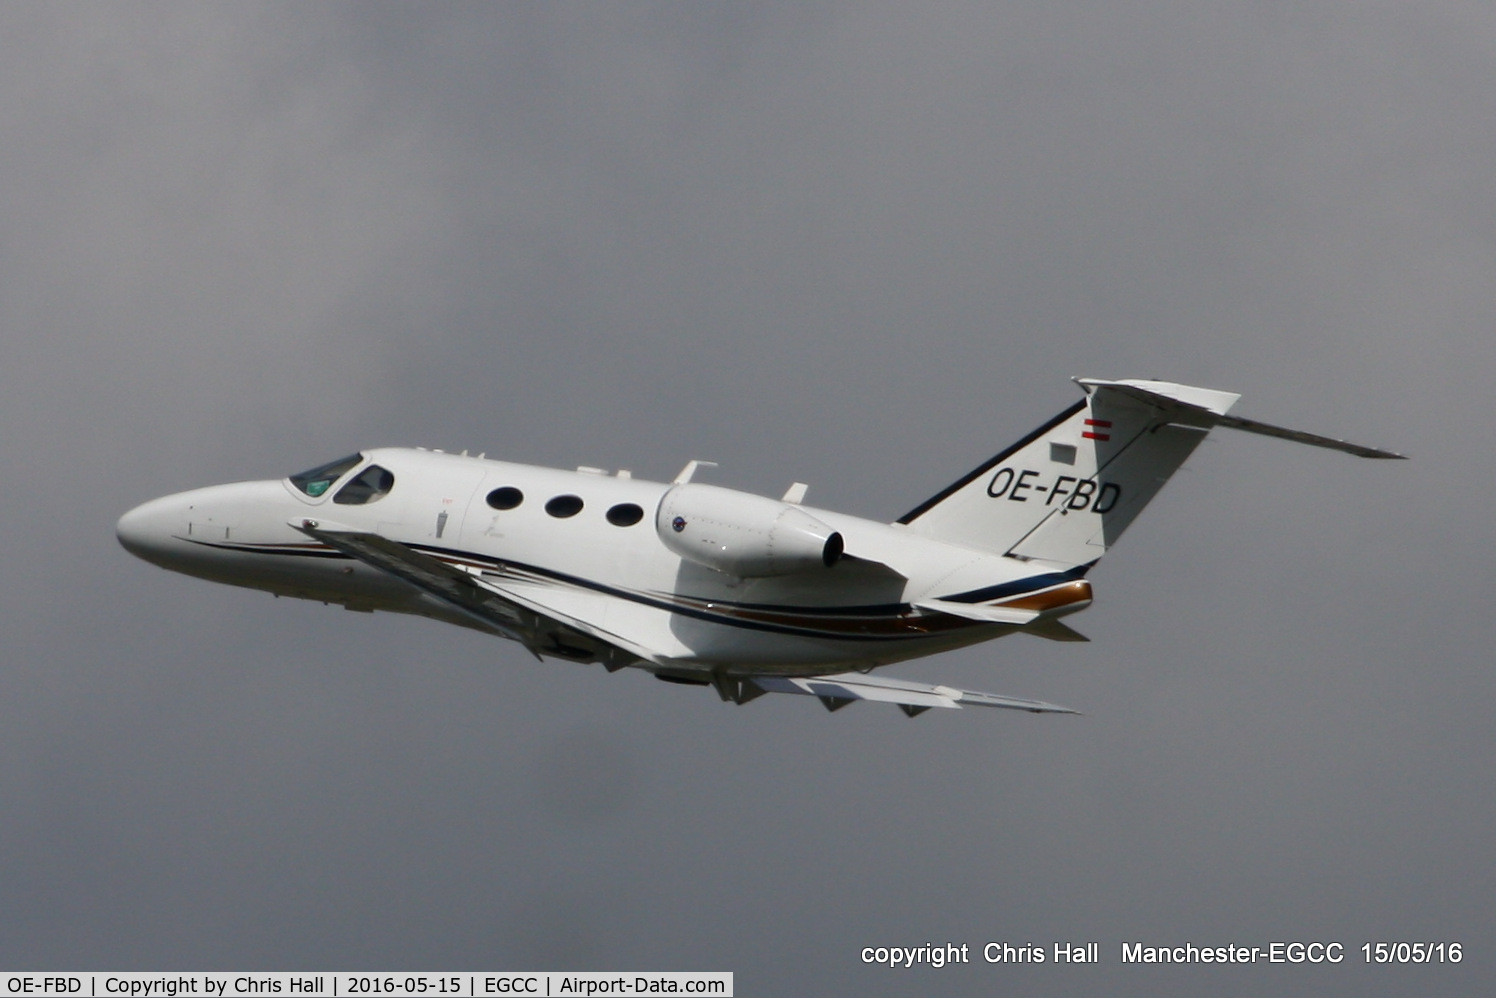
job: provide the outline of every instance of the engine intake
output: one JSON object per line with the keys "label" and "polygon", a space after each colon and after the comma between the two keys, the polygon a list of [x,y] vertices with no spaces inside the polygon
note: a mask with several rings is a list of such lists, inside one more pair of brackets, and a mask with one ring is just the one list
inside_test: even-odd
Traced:
{"label": "engine intake", "polygon": [[656,513],[656,532],[667,548],[685,559],[733,576],[746,577],[775,576],[828,568],[838,563],[845,548],[841,534],[795,505],[705,484],[686,483],[672,487],[663,497]]}

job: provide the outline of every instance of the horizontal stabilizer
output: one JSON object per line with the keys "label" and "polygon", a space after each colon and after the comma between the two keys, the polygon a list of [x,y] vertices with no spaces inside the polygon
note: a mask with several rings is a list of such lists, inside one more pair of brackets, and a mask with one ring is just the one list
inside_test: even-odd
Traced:
{"label": "horizontal stabilizer", "polygon": [[951,687],[854,673],[810,677],[751,676],[752,683],[768,692],[816,696],[832,710],[856,700],[894,703],[911,716],[933,707],[954,708],[980,706],[1023,710],[1036,713],[1079,713],[1072,709],[1046,702],[959,689]]}
{"label": "horizontal stabilizer", "polygon": [[1090,642],[1089,638],[1070,627],[1055,617],[1042,617],[1040,611],[978,604],[966,604],[942,600],[927,600],[913,604],[919,608],[937,611],[968,619],[994,623],[1010,624],[1019,627],[1022,633],[1060,642]]}
{"label": "horizontal stabilizer", "polygon": [[1225,414],[1240,396],[1236,394],[1171,383],[1127,379],[1117,381],[1083,378],[1073,379],[1090,393],[1099,390],[1109,391],[1145,404],[1162,412],[1171,422],[1206,429],[1217,425],[1352,454],[1359,457],[1377,459],[1407,459],[1404,455],[1328,437]]}
{"label": "horizontal stabilizer", "polygon": [[1045,618],[1023,628],[1022,633],[1028,634],[1050,640],[1064,642],[1090,642],[1089,638],[1057,618]]}
{"label": "horizontal stabilizer", "polygon": [[1345,452],[1359,457],[1375,459],[1392,459],[1407,460],[1406,455],[1361,445],[1342,440],[1290,429],[1239,417],[1223,416],[1215,420],[1219,425],[1254,433]]}
{"label": "horizontal stabilizer", "polygon": [[1078,377],[1072,379],[1090,395],[1101,389],[1130,398],[1151,408],[1166,411],[1175,406],[1188,410],[1198,410],[1213,416],[1223,416],[1240,398],[1241,394],[1168,382],[1133,379],[1111,380]]}
{"label": "horizontal stabilizer", "polygon": [[990,623],[998,623],[1019,626],[1030,623],[1040,616],[1040,611],[972,603],[963,603],[937,599],[928,599],[912,604],[921,609],[930,610],[968,619]]}

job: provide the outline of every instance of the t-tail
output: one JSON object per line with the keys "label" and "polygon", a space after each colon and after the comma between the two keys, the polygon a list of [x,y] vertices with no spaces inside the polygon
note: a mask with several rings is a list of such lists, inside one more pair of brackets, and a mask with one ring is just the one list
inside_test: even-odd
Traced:
{"label": "t-tail", "polygon": [[918,534],[1027,561],[1032,560],[1072,567],[1094,563],[1109,549],[1214,426],[1223,426],[1343,451],[1362,457],[1399,459],[1403,455],[1227,415],[1238,394],[1164,382],[1137,380],[1110,381],[1078,378],[1086,397],[897,521]]}

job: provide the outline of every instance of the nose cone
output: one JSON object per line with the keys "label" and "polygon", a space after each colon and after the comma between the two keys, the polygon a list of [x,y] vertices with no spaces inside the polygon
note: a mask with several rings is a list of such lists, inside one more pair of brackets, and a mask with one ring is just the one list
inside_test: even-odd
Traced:
{"label": "nose cone", "polygon": [[117,522],[116,532],[121,545],[129,552],[145,560],[164,567],[173,567],[174,555],[183,543],[175,536],[185,530],[187,521],[185,505],[178,496],[168,496],[147,502],[125,513]]}
{"label": "nose cone", "polygon": [[151,500],[127,512],[118,521],[116,531],[121,545],[134,555],[166,569],[216,581],[236,582],[246,569],[246,559],[263,561],[264,556],[251,553],[256,544],[284,542],[300,537],[285,521],[305,508],[289,495],[285,483],[277,481],[233,483],[207,487]]}

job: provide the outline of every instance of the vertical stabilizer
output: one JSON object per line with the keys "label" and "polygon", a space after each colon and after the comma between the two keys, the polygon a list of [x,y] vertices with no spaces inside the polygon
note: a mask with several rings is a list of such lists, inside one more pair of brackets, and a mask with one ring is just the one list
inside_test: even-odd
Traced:
{"label": "vertical stabilizer", "polygon": [[1091,563],[1101,557],[1238,398],[1236,394],[1164,382],[1077,379],[1087,397],[898,521],[929,537],[1020,558],[1072,565]]}

